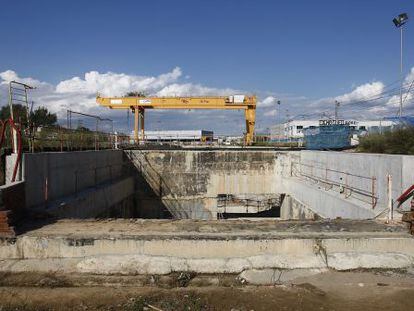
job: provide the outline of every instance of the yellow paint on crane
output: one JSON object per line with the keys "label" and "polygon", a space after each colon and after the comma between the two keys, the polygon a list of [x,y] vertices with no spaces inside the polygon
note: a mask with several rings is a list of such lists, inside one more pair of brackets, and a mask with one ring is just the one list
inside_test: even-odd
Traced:
{"label": "yellow paint on crane", "polygon": [[244,110],[246,123],[245,144],[250,145],[253,139],[255,122],[256,100],[256,96],[235,95],[233,96],[190,97],[103,97],[97,96],[96,101],[99,105],[113,109],[130,109],[135,113],[134,122],[134,127],[135,141],[138,142],[145,139],[144,124],[144,115],[145,109],[214,109],[237,110]]}

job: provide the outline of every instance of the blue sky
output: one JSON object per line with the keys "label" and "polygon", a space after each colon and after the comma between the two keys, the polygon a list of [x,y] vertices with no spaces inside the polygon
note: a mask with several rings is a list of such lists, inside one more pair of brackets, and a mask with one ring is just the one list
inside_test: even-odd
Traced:
{"label": "blue sky", "polygon": [[[11,70],[21,78],[32,78],[55,86],[74,77],[84,78],[85,73],[92,71],[103,73],[111,72],[134,76],[156,77],[179,67],[182,73],[174,83],[191,83],[217,89],[230,89],[256,93],[263,98],[270,95],[282,100],[295,113],[308,110],[307,104],[349,93],[359,86],[379,80],[386,85],[398,79],[399,53],[399,35],[391,21],[394,16],[405,11],[414,18],[414,2],[393,0],[301,1],[215,1],[160,1],[21,1],[17,2],[1,0],[0,21],[0,72]],[[405,71],[407,75],[414,63],[413,20],[406,26],[405,61]],[[174,113],[160,117],[166,124],[181,114]],[[272,123],[263,115],[263,128]]]}

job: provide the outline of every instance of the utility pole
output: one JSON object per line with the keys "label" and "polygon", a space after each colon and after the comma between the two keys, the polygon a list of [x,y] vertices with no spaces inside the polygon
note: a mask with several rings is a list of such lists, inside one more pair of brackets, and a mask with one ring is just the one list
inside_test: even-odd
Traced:
{"label": "utility pole", "polygon": [[290,110],[286,109],[287,126],[287,133],[289,140],[289,142],[291,142],[291,138],[290,123],[290,118],[289,111]]}

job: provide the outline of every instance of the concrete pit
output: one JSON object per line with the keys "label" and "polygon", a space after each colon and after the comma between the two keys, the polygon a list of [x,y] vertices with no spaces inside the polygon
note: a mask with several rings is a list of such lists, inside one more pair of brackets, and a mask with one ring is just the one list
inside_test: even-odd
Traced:
{"label": "concrete pit", "polygon": [[[384,224],[388,213],[387,176],[393,174],[392,194],[395,198],[408,185],[414,183],[413,176],[406,171],[414,166],[414,157],[400,156],[366,155],[326,152],[286,152],[247,150],[120,150],[29,154],[24,155],[22,175],[24,179],[14,192],[1,191],[3,197],[23,195],[25,221],[16,222],[16,235],[3,235],[0,248],[0,272],[58,272],[88,274],[149,274],[166,275],[179,272],[203,274],[235,274],[248,282],[253,274],[259,278],[286,270],[307,274],[330,269],[338,270],[363,269],[409,269],[413,265],[414,241],[404,224],[399,222],[397,212],[391,224]],[[12,213],[22,212],[12,205],[8,205]]]}

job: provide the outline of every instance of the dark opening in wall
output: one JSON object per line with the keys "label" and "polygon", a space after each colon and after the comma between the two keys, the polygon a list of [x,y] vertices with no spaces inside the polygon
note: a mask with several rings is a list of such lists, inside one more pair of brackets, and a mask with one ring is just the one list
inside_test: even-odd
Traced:
{"label": "dark opening in wall", "polygon": [[261,217],[280,217],[280,195],[276,194],[240,194],[236,195],[232,194],[218,194],[217,199],[217,211],[219,219],[248,217],[252,218]]}
{"label": "dark opening in wall", "polygon": [[268,210],[257,213],[225,213],[220,216],[224,219],[241,218],[279,218],[280,216],[280,206],[275,206]]}

